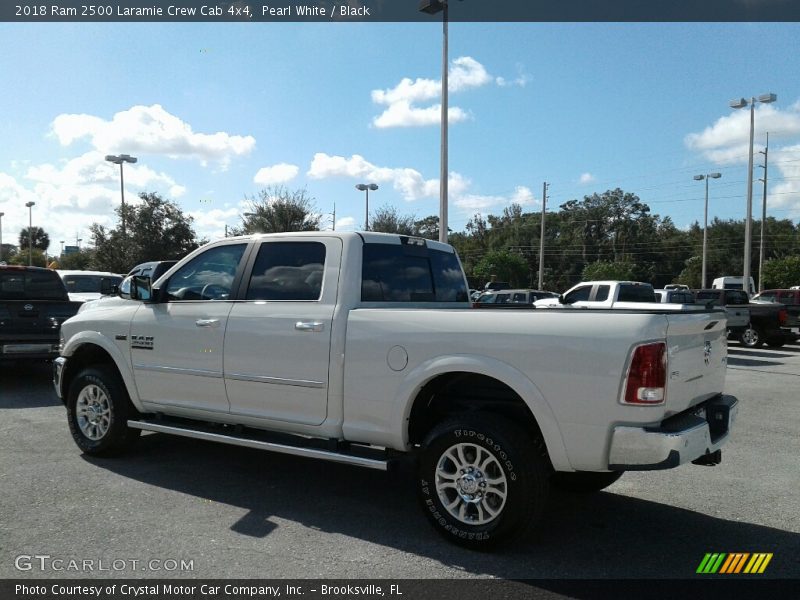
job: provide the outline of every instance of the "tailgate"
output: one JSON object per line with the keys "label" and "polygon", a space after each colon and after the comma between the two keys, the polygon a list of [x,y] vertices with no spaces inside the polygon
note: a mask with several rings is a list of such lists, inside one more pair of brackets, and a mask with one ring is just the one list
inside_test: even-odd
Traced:
{"label": "tailgate", "polygon": [[666,416],[683,411],[723,391],[727,359],[726,319],[720,311],[677,313],[668,315],[667,343],[668,347],[668,368]]}
{"label": "tailgate", "polygon": [[17,338],[28,339],[32,336],[57,337],[61,323],[77,313],[80,303],[33,300],[2,300],[0,304],[0,338],[7,340]]}
{"label": "tailgate", "polygon": [[728,328],[740,328],[747,327],[750,322],[750,311],[747,306],[735,305],[728,305],[725,310],[728,322],[727,325]]}

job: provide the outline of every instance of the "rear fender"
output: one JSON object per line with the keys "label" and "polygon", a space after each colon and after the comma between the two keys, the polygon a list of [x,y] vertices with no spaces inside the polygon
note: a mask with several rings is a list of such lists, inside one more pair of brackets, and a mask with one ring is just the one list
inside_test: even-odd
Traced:
{"label": "rear fender", "polygon": [[393,403],[394,408],[391,422],[397,424],[396,429],[392,432],[393,446],[397,448],[407,448],[409,444],[408,425],[413,404],[423,386],[438,376],[456,372],[467,372],[486,376],[498,380],[511,388],[525,403],[533,415],[541,431],[554,469],[568,471],[574,470],[569,462],[561,432],[552,409],[538,388],[525,374],[513,367],[496,359],[483,356],[465,355],[449,355],[430,359],[411,370],[399,387]]}

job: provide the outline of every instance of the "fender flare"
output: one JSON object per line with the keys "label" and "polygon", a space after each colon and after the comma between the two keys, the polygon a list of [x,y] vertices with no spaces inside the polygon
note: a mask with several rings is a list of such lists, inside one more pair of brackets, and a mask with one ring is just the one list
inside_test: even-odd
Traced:
{"label": "fender flare", "polygon": [[82,346],[93,345],[102,349],[110,356],[122,379],[131,401],[135,408],[141,412],[145,412],[138,398],[138,393],[130,366],[126,358],[117,345],[99,332],[86,330],[80,332],[69,339],[62,352],[62,356],[68,359]]}
{"label": "fender flare", "polygon": [[511,365],[490,357],[475,355],[461,354],[434,357],[418,365],[409,372],[399,387],[394,399],[391,422],[397,425],[391,434],[396,448],[408,448],[409,441],[408,426],[412,407],[422,387],[439,376],[455,372],[468,372],[493,378],[508,386],[525,402],[539,426],[546,445],[551,462],[556,469],[569,471],[574,470],[569,461],[561,431],[552,408],[536,385],[523,373]]}

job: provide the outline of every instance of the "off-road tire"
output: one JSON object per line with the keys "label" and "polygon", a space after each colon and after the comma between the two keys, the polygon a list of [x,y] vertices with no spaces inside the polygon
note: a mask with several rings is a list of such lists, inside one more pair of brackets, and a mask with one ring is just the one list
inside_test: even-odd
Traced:
{"label": "off-road tire", "polygon": [[584,493],[592,493],[600,491],[615,483],[623,474],[623,470],[614,472],[554,472],[551,478],[552,486],[565,492]]}
{"label": "off-road tire", "polygon": [[477,550],[487,550],[523,534],[541,517],[548,495],[551,470],[543,441],[505,418],[483,413],[473,413],[447,419],[432,429],[425,439],[418,474],[418,496],[427,517],[437,531],[451,542]]}
{"label": "off-road tire", "polygon": [[110,456],[118,454],[130,447],[140,435],[141,430],[127,427],[128,418],[135,418],[138,414],[131,402],[121,378],[113,368],[103,365],[88,367],[80,372],[70,384],[66,404],[70,431],[77,446],[86,454],[97,456]]}

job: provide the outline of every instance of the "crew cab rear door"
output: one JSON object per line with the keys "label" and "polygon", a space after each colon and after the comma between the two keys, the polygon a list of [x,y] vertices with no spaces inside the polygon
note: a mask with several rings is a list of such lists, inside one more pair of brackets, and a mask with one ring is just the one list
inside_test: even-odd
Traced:
{"label": "crew cab rear door", "polygon": [[342,251],[342,240],[332,237],[310,238],[288,237],[264,240],[253,250],[239,294],[241,300],[235,304],[229,315],[224,349],[224,374],[231,413],[265,420],[318,425],[325,420],[327,413],[331,332]]}

